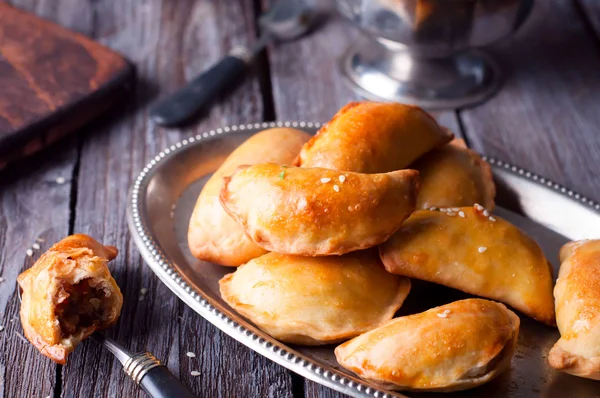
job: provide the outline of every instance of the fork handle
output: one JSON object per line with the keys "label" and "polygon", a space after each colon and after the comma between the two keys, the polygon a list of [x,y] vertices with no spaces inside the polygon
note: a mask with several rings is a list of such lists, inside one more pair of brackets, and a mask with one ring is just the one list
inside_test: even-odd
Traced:
{"label": "fork handle", "polygon": [[140,385],[149,396],[153,398],[199,398],[188,390],[164,365],[160,365],[149,370],[143,377],[140,382]]}

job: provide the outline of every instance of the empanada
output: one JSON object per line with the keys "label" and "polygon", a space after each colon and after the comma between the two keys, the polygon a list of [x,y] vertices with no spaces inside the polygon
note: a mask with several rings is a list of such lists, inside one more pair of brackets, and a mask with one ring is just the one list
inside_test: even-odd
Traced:
{"label": "empanada", "polygon": [[428,209],[432,207],[450,207],[473,206],[476,202],[482,205],[489,210],[494,209],[495,186],[489,164],[482,159],[477,153],[467,148],[463,140],[455,139],[451,143],[429,153],[410,166],[420,172],[420,187],[417,202],[417,209]]}
{"label": "empanada", "polygon": [[53,246],[29,269],[20,274],[17,280],[22,290],[21,320],[26,337],[41,353],[57,363],[64,364],[68,354],[74,350],[77,344],[97,330],[107,328],[116,322],[120,314],[123,298],[120,290],[107,267],[108,262],[116,257],[118,252],[116,248],[102,245],[87,235],[78,234],[67,237]]}
{"label": "empanada", "polygon": [[342,108],[302,149],[298,158],[294,164],[303,167],[317,167],[365,173],[381,173],[404,169],[425,153],[450,141],[453,136],[449,131],[439,126],[431,116],[418,107],[396,103],[354,102]]}
{"label": "empanada", "polygon": [[225,177],[220,196],[221,202],[228,213],[243,226],[246,233],[255,243],[267,250],[280,253],[310,256],[337,255],[378,245],[395,232],[414,209],[418,187],[418,172],[411,170],[396,171],[384,174],[362,174],[315,168],[283,167],[272,162],[238,169],[231,177]]}
{"label": "empanada", "polygon": [[560,255],[561,265],[557,282],[554,291],[557,322],[561,337],[551,350],[548,359],[550,365],[554,368],[577,376],[600,380],[600,240],[570,242],[561,248]]}
{"label": "empanada", "polygon": [[314,345],[338,342],[358,335],[389,321],[402,304],[410,289],[410,279],[389,274],[385,271],[375,249],[353,253],[342,256],[313,258],[270,253],[252,260],[220,280],[221,296],[231,307],[250,320],[261,329],[275,338],[288,343]]}
{"label": "empanada", "polygon": [[508,222],[490,214],[478,204],[477,207],[454,208],[441,211],[420,210],[415,212],[389,240],[380,246],[380,254],[386,268],[389,272],[440,284],[472,294],[501,301],[548,325],[555,325],[555,319],[552,292],[553,287],[552,270],[541,249],[535,241]]}
{"label": "empanada", "polygon": [[502,304],[480,299],[468,299],[431,309],[423,313],[397,318],[380,327],[357,337],[337,347],[335,353],[338,362],[345,368],[352,371],[364,379],[384,389],[446,392],[469,389],[488,382],[509,368],[518,335],[520,322],[519,317]]}
{"label": "empanada", "polygon": [[207,182],[199,196],[189,223],[188,236],[188,242],[192,255],[198,259],[228,266],[237,266],[268,252],[248,239],[242,229],[222,208],[218,197],[223,177],[228,176],[233,173],[238,166],[266,162],[272,162],[280,164],[290,164],[298,154],[302,146],[310,137],[307,133],[289,128],[275,128],[262,131],[249,138],[233,152]]}

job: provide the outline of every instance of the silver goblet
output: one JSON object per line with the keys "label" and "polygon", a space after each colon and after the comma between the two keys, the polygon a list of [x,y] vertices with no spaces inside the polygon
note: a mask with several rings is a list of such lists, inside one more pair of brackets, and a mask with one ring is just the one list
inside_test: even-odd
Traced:
{"label": "silver goblet", "polygon": [[430,109],[442,109],[457,108],[475,104],[488,98],[500,88],[500,70],[494,61],[485,53],[474,49],[487,45],[516,31],[528,16],[534,0],[337,0],[337,9],[367,34],[367,40],[353,42],[342,57],[340,66],[343,76],[355,91],[368,99],[395,101],[415,104]]}

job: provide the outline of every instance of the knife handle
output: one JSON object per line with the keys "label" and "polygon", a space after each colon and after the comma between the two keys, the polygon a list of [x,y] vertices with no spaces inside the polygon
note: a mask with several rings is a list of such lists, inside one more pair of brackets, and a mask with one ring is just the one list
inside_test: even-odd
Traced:
{"label": "knife handle", "polygon": [[199,398],[188,390],[164,365],[160,365],[149,370],[143,377],[140,382],[140,385],[149,396],[153,398]]}
{"label": "knife handle", "polygon": [[199,398],[192,393],[163,365],[149,352],[143,352],[131,356],[125,363],[123,368],[126,374],[142,387],[151,398]]}
{"label": "knife handle", "polygon": [[173,126],[181,124],[187,121],[202,109],[206,109],[211,102],[226,89],[239,82],[246,71],[252,56],[251,51],[243,47],[237,47],[215,65],[195,78],[182,88],[154,106],[150,111],[150,116],[155,123],[166,126]]}

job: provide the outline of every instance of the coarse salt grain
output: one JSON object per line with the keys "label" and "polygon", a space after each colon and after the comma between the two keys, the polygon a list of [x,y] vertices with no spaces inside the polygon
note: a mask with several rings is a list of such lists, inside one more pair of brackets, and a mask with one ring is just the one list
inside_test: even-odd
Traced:
{"label": "coarse salt grain", "polygon": [[487,249],[487,247],[482,246],[478,248],[478,252],[480,253],[484,253]]}
{"label": "coarse salt grain", "polygon": [[39,250],[41,248],[39,244],[37,243],[33,243],[32,248],[36,250]]}
{"label": "coarse salt grain", "polygon": [[67,180],[63,177],[57,177],[56,179],[56,183],[59,184],[64,184],[66,181]]}
{"label": "coarse salt grain", "polygon": [[345,182],[346,178],[344,175],[340,175],[339,178],[339,180],[341,183]]}
{"label": "coarse salt grain", "polygon": [[26,255],[29,257],[33,256],[33,250],[31,249],[27,249],[26,251]]}
{"label": "coarse salt grain", "polygon": [[146,294],[148,291],[148,289],[146,288],[142,288],[141,287],[140,292],[142,295],[146,295]]}
{"label": "coarse salt grain", "polygon": [[191,352],[187,352],[186,355],[191,358],[192,358],[196,357],[195,353]]}
{"label": "coarse salt grain", "polygon": [[460,217],[465,218],[465,213],[463,211],[459,211],[459,213],[458,213]]}
{"label": "coarse salt grain", "polygon": [[327,183],[331,181],[331,178],[321,178],[320,180],[323,184]]}
{"label": "coarse salt grain", "polygon": [[479,205],[481,204],[475,203],[474,206],[477,210],[481,211],[484,210],[483,206]]}
{"label": "coarse salt grain", "polygon": [[483,213],[482,213],[485,217],[489,217],[490,216],[488,211],[487,210],[483,210]]}
{"label": "coarse salt grain", "polygon": [[202,375],[201,374],[201,372],[197,371],[191,371],[190,374],[195,377],[198,376]]}
{"label": "coarse salt grain", "polygon": [[445,313],[437,313],[437,316],[441,318],[447,318],[447,314]]}
{"label": "coarse salt grain", "polygon": [[334,191],[339,192],[340,190],[339,186],[335,185],[333,187]]}

